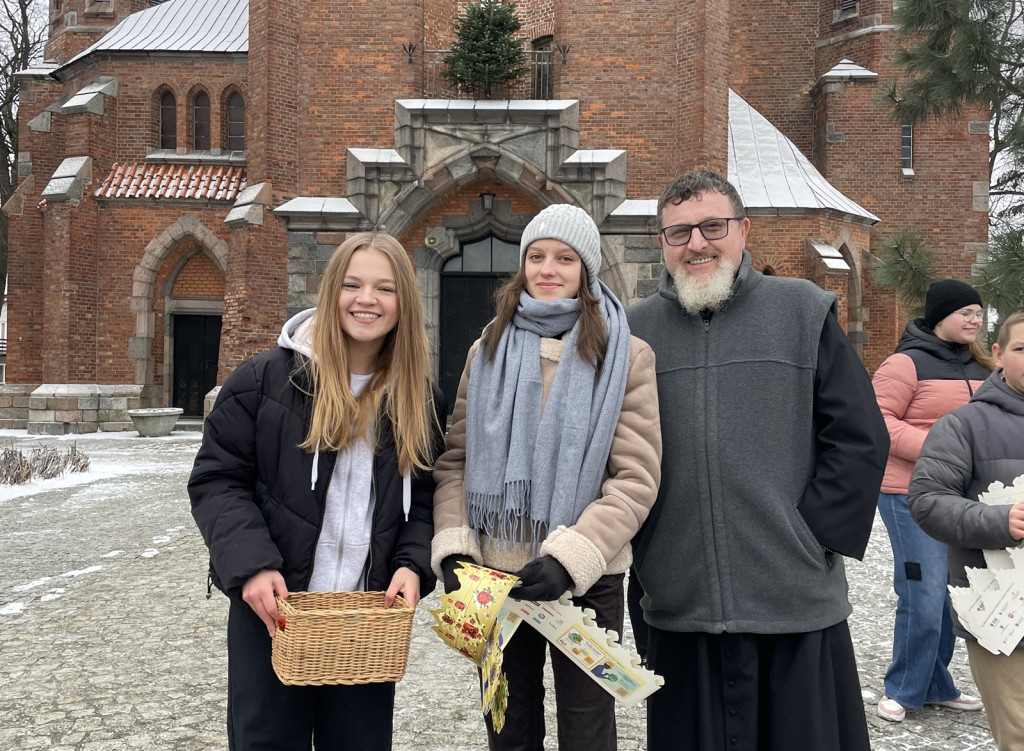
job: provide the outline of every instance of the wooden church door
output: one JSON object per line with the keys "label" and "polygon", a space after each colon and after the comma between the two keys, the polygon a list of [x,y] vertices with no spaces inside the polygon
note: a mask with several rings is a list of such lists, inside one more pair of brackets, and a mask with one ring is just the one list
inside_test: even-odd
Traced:
{"label": "wooden church door", "polygon": [[174,321],[172,406],[183,408],[183,416],[202,417],[204,412],[203,403],[205,395],[216,385],[221,319],[220,315],[174,315]]}

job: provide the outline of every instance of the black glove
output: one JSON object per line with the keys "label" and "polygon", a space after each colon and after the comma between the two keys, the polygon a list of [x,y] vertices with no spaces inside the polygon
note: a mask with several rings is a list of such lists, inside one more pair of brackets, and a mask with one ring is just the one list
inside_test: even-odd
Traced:
{"label": "black glove", "polygon": [[460,566],[460,558],[468,558],[468,556],[450,555],[442,560],[440,564],[443,576],[443,582],[445,594],[449,594],[454,591],[459,589],[461,585],[455,570]]}
{"label": "black glove", "polygon": [[556,600],[574,585],[571,576],[558,560],[548,554],[530,562],[515,574],[520,580],[519,584],[510,591],[510,596],[516,599],[525,600],[545,601]]}

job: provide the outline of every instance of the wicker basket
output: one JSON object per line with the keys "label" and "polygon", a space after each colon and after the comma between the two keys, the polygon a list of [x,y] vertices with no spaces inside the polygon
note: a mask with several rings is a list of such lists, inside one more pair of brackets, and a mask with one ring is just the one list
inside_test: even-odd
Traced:
{"label": "wicker basket", "polygon": [[278,610],[285,623],[272,640],[272,665],[279,679],[286,685],[306,685],[361,684],[399,681],[405,673],[412,631],[413,609],[400,595],[389,609],[384,607],[384,592],[294,592],[285,600],[277,599]]}

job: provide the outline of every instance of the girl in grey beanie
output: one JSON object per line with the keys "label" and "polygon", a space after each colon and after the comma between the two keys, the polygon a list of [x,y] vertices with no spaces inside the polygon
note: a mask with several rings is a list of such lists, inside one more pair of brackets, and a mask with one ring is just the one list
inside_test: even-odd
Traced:
{"label": "girl in grey beanie", "polygon": [[[577,605],[595,610],[598,625],[621,633],[624,617],[623,574],[631,563],[630,542],[655,500],[660,479],[661,440],[653,353],[648,345],[630,336],[622,305],[597,277],[601,264],[600,234],[586,211],[571,205],[552,205],[537,214],[522,235],[520,268],[497,293],[497,314],[471,349],[459,387],[445,452],[437,462],[432,563],[449,593],[460,587],[456,569],[463,560],[516,574],[520,580],[511,597],[544,602],[570,593]],[[505,646],[503,665],[510,689],[504,729],[497,734],[487,717],[489,748],[541,751],[545,734],[543,670],[548,643],[538,631],[523,626]],[[550,649],[557,698],[558,746],[564,751],[612,751],[616,744],[614,698],[555,647]]]}

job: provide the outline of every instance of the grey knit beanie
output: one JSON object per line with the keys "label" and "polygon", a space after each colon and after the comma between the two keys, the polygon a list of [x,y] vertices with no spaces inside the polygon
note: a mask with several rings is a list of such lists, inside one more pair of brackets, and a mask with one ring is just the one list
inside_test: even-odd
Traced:
{"label": "grey knit beanie", "polygon": [[584,209],[570,204],[554,204],[545,208],[532,219],[523,232],[520,249],[520,259],[521,263],[530,244],[539,239],[556,239],[566,244],[576,251],[586,268],[591,282],[597,280],[602,260],[599,232],[595,223]]}

